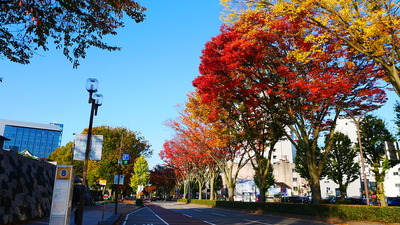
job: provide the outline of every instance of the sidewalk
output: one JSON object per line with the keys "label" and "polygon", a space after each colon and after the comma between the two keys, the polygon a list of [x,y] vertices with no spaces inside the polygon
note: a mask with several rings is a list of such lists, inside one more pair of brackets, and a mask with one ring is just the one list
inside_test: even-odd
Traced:
{"label": "sidewalk", "polygon": [[[130,212],[134,211],[140,207],[134,205],[133,201],[126,200],[118,203],[117,214],[115,214],[115,203],[110,203],[106,204],[104,208],[104,222],[103,219],[103,203],[97,203],[93,206],[85,206],[84,211],[82,224],[87,225],[99,225],[97,224],[106,225],[113,225],[120,217],[125,215]],[[25,222],[23,225],[38,225],[49,224],[49,218],[43,218],[43,219],[32,221]],[[70,221],[70,225],[74,225],[74,219],[75,215],[72,211]]]}

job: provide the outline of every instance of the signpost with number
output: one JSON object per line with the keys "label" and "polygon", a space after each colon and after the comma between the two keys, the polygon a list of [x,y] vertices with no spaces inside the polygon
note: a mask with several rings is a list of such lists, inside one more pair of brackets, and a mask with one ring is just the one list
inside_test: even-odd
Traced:
{"label": "signpost with number", "polygon": [[50,218],[49,225],[59,225],[61,224],[66,225],[70,225],[71,208],[73,188],[73,180],[74,176],[73,167],[70,165],[58,165],[56,169],[55,181],[53,190],[53,194],[51,206]]}

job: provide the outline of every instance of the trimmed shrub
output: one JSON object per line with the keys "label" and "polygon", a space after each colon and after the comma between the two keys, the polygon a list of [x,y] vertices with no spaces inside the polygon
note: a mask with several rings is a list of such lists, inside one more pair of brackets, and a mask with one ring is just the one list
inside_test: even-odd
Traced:
{"label": "trimmed shrub", "polygon": [[256,211],[269,212],[293,214],[320,217],[336,218],[348,220],[365,221],[373,222],[394,223],[400,221],[400,207],[382,207],[376,206],[354,205],[328,204],[317,205],[307,204],[285,203],[269,203],[247,202],[240,202],[218,201],[191,199],[179,199],[178,202],[208,205],[212,207],[219,207],[250,211]]}

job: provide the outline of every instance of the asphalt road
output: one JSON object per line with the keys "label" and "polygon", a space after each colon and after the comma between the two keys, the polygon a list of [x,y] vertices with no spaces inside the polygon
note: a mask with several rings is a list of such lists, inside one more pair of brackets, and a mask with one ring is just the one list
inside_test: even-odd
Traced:
{"label": "asphalt road", "polygon": [[265,215],[242,213],[242,212],[205,207],[197,205],[185,204],[173,202],[153,202],[151,203],[146,203],[144,207],[127,215],[123,225],[182,225],[186,224],[193,225],[240,225],[309,225],[314,225],[333,224],[324,222],[278,216]]}

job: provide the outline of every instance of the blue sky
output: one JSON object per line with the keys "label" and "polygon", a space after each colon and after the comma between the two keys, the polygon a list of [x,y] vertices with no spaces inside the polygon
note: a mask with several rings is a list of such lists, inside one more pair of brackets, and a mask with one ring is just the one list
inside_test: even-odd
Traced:
{"label": "blue sky", "polygon": [[163,125],[164,121],[177,117],[176,105],[185,103],[187,92],[194,90],[190,82],[198,75],[199,58],[206,42],[219,33],[221,7],[218,0],[181,0],[161,1],[141,0],[141,4],[148,8],[146,21],[138,24],[127,20],[126,27],[120,29],[117,36],[111,36],[107,38],[108,43],[121,46],[121,51],[111,52],[98,50],[94,48],[89,51],[86,59],[82,60],[79,68],[74,70],[61,51],[53,50],[45,52],[39,52],[34,57],[29,65],[21,65],[9,62],[5,59],[0,59],[0,77],[4,78],[0,86],[0,94],[3,106],[0,114],[0,118],[7,119],[48,124],[54,121],[64,124],[63,144],[73,140],[73,133],[79,133],[88,126],[90,106],[87,102],[88,94],[85,88],[87,78],[97,78],[99,82],[99,93],[104,95],[103,104],[99,109],[98,116],[94,118],[94,126],[105,125],[116,127],[125,127],[131,130],[140,132],[143,137],[150,142],[155,155],[148,161],[151,167],[160,162],[157,153],[161,150],[164,140],[171,137],[171,130]]}
{"label": "blue sky", "polygon": [[[40,123],[58,122],[64,124],[63,145],[73,140],[73,133],[79,133],[88,126],[90,106],[87,102],[88,94],[85,88],[86,78],[97,78],[99,82],[99,93],[104,95],[103,104],[99,109],[98,116],[94,118],[94,126],[106,125],[114,127],[123,127],[139,132],[152,146],[154,152],[153,157],[148,160],[151,167],[161,162],[158,155],[164,141],[172,136],[172,131],[162,124],[167,120],[178,116],[175,105],[184,103],[188,92],[194,90],[190,82],[198,75],[199,58],[206,42],[219,33],[221,7],[218,0],[179,0],[161,1],[141,0],[141,4],[148,8],[146,21],[138,24],[127,20],[126,27],[119,30],[118,35],[107,38],[108,43],[122,47],[122,51],[112,52],[102,51],[94,48],[89,50],[86,59],[82,60],[79,68],[74,70],[61,51],[53,50],[36,54],[29,65],[20,65],[0,58],[0,77],[4,78],[0,86],[0,96],[2,100],[2,107],[0,118],[21,121]],[[393,104],[398,97],[391,92],[389,102],[377,112],[388,122],[393,119]],[[390,125],[393,131],[395,126]]]}

